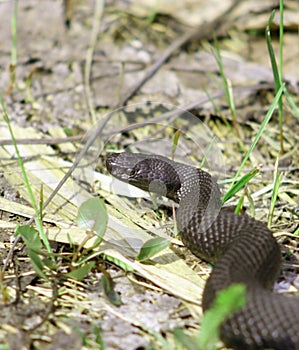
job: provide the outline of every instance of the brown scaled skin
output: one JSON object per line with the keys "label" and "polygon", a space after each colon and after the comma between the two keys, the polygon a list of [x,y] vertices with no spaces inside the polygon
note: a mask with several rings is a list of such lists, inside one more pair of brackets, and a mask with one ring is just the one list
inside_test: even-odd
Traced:
{"label": "brown scaled skin", "polygon": [[269,348],[279,350],[299,350],[299,299],[276,294],[272,290],[275,279],[280,270],[281,260],[281,255],[279,247],[272,234],[263,223],[245,215],[236,215],[230,211],[221,209],[220,192],[215,180],[206,172],[183,164],[172,161],[164,157],[129,153],[125,152],[118,154],[114,154],[108,157],[106,162],[108,171],[114,176],[121,180],[148,191],[155,192],[179,202],[179,208],[176,215],[179,230],[183,243],[197,256],[207,261],[214,263],[214,268],[206,284],[203,296],[203,307],[204,311],[208,310],[212,305],[218,292],[228,287],[234,283],[243,283],[246,287],[246,305],[229,317],[221,326],[221,338],[227,346],[241,350],[252,350]]}

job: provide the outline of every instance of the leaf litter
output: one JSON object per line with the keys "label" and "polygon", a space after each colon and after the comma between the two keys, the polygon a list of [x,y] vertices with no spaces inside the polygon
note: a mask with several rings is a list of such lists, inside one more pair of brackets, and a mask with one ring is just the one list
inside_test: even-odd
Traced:
{"label": "leaf litter", "polygon": [[[124,196],[135,197],[135,190],[124,187],[120,197],[111,190],[111,178],[103,175],[103,165],[99,162],[98,169],[92,169],[94,182],[85,187],[71,180],[66,183],[46,209],[44,222],[48,235],[63,259],[72,256],[74,247],[84,244],[88,259],[97,263],[82,281],[70,278],[54,286],[43,280],[37,280],[26,251],[19,246],[15,257],[21,266],[19,271],[11,265],[0,282],[8,285],[7,301],[13,301],[21,293],[22,301],[18,303],[18,312],[2,300],[2,313],[9,315],[1,321],[0,338],[12,348],[65,348],[80,349],[100,347],[102,337],[106,349],[132,349],[146,347],[150,344],[156,349],[174,346],[173,328],[181,327],[193,334],[201,318],[200,300],[202,289],[210,267],[200,262],[179,245],[173,236],[173,224],[166,219],[173,211],[163,202],[166,214],[161,211],[153,213],[144,200],[127,200]],[[223,153],[226,177],[232,179],[242,160],[242,154],[249,146],[273,99],[273,83],[264,36],[259,34],[265,28],[272,8],[253,1],[246,1],[237,6],[227,19],[221,44],[225,73],[235,90],[238,119],[244,134],[244,140],[238,139],[230,122],[230,115],[225,98],[208,98],[224,89],[211,50],[211,43],[191,41],[187,46],[178,50],[130,100],[132,113],[123,115],[123,123],[144,123],[145,119],[160,116],[172,109],[172,105],[183,106],[202,99],[206,102],[193,107],[192,112],[206,122],[219,139],[218,146]],[[19,28],[19,61],[16,84],[13,95],[4,95],[17,139],[67,138],[66,131],[74,135],[82,135],[92,127],[85,101],[82,67],[88,47],[94,5],[90,0],[77,5],[68,32],[63,28],[63,9],[58,1],[40,3],[33,1],[31,7],[20,2],[18,22]],[[188,12],[151,7],[152,12],[135,13],[133,1],[129,8],[121,1],[106,7],[101,23],[100,36],[94,55],[91,80],[93,104],[99,119],[119,101],[119,90],[123,95],[143,76],[145,67],[152,63],[176,37],[182,34],[191,23]],[[278,238],[290,252],[298,252],[298,237],[290,235],[298,228],[298,125],[291,109],[286,108],[284,125],[285,154],[280,156],[279,169],[283,174],[272,224]],[[41,184],[46,199],[73,162],[79,144],[57,143],[55,147],[43,145],[19,145],[36,199],[40,198]],[[274,115],[244,170],[249,171],[253,165],[263,164],[260,174],[246,187],[245,206],[249,205],[250,197],[254,199],[255,217],[266,222],[272,194],[274,163],[279,153],[278,124]],[[17,202],[1,197],[1,210],[10,214],[10,218],[4,215],[0,223],[3,229],[1,251],[1,257],[5,260],[12,232],[17,223],[32,216],[32,212],[12,146],[1,145],[1,169],[8,184],[14,188]],[[172,132],[163,125],[151,126],[129,130],[125,136],[115,136],[106,143],[107,152],[130,145],[132,150],[153,150],[170,156]],[[106,202],[109,215],[108,228],[101,244],[89,252],[98,237],[92,236],[86,241],[86,230],[78,227],[76,221],[79,205],[91,197],[95,189]],[[285,37],[287,46],[284,73],[292,93],[298,93],[298,78],[294,73],[297,66],[295,49],[298,36],[294,22],[295,2],[286,0]],[[10,18],[12,2],[0,4],[4,30],[0,34],[7,51],[0,57],[1,92],[5,92],[9,82],[8,65],[10,57]],[[151,258],[153,264],[145,264],[134,260],[141,246],[148,240],[166,233],[173,245]],[[100,285],[101,271],[96,267],[100,264],[108,270],[115,284],[115,291],[120,294],[123,305],[117,307],[109,304]],[[293,276],[298,264],[290,254],[284,265],[285,280],[292,291],[297,288]],[[188,138],[180,137],[178,152],[184,150],[191,159],[199,164],[201,157]],[[209,12],[193,11],[194,25],[213,20]],[[196,125],[190,125],[181,119],[174,122],[177,127],[196,131]],[[105,130],[109,134],[121,126],[112,119]],[[5,126],[0,125],[0,140],[10,139]],[[155,132],[159,142],[148,142]],[[18,289],[16,278],[26,282]],[[239,200],[238,194],[231,204]],[[127,276],[122,272],[126,266]],[[154,100],[156,104],[145,104]],[[151,20],[145,22],[143,16]]]}

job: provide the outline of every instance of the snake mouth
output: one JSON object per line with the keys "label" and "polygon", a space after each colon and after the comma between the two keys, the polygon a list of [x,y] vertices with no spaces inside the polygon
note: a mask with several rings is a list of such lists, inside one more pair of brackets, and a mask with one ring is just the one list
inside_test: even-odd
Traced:
{"label": "snake mouth", "polygon": [[113,175],[114,175],[114,171],[116,163],[117,154],[113,153],[113,154],[108,155],[106,159],[106,167],[109,173]]}
{"label": "snake mouth", "polygon": [[119,153],[113,153],[109,155],[108,155],[106,159],[106,167],[109,173],[118,179],[125,182],[129,182],[129,178],[130,174],[131,173],[133,168],[131,162],[128,161],[128,157],[123,157],[123,153],[117,154]]}

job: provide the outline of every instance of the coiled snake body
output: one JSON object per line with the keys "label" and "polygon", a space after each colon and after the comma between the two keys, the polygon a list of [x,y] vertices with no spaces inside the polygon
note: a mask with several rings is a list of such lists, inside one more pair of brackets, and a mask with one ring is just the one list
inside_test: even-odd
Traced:
{"label": "coiled snake body", "polygon": [[106,162],[108,171],[117,178],[145,190],[163,195],[179,203],[179,208],[177,212],[177,223],[183,243],[197,256],[215,264],[214,268],[206,284],[203,296],[203,311],[211,307],[217,293],[234,283],[243,283],[246,287],[246,305],[229,317],[221,326],[221,337],[226,345],[235,349],[263,349],[267,348],[283,350],[299,350],[299,300],[271,292],[274,282],[280,270],[281,260],[280,248],[271,233],[264,224],[246,215],[236,215],[228,210],[221,209],[220,192],[217,184],[210,174],[204,171],[190,166],[172,161],[164,157],[123,152],[119,154],[113,154],[108,157]]}

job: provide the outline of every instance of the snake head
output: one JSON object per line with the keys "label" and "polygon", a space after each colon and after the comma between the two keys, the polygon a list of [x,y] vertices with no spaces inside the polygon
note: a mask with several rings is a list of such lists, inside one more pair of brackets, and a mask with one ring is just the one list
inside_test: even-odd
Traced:
{"label": "snake head", "polygon": [[128,183],[148,192],[159,194],[174,200],[174,201],[178,201],[178,192],[181,186],[180,179],[171,161],[161,156],[146,155],[142,154],[124,152],[117,154],[115,153],[108,156],[106,160],[106,165],[107,169],[113,176],[122,181]]}

